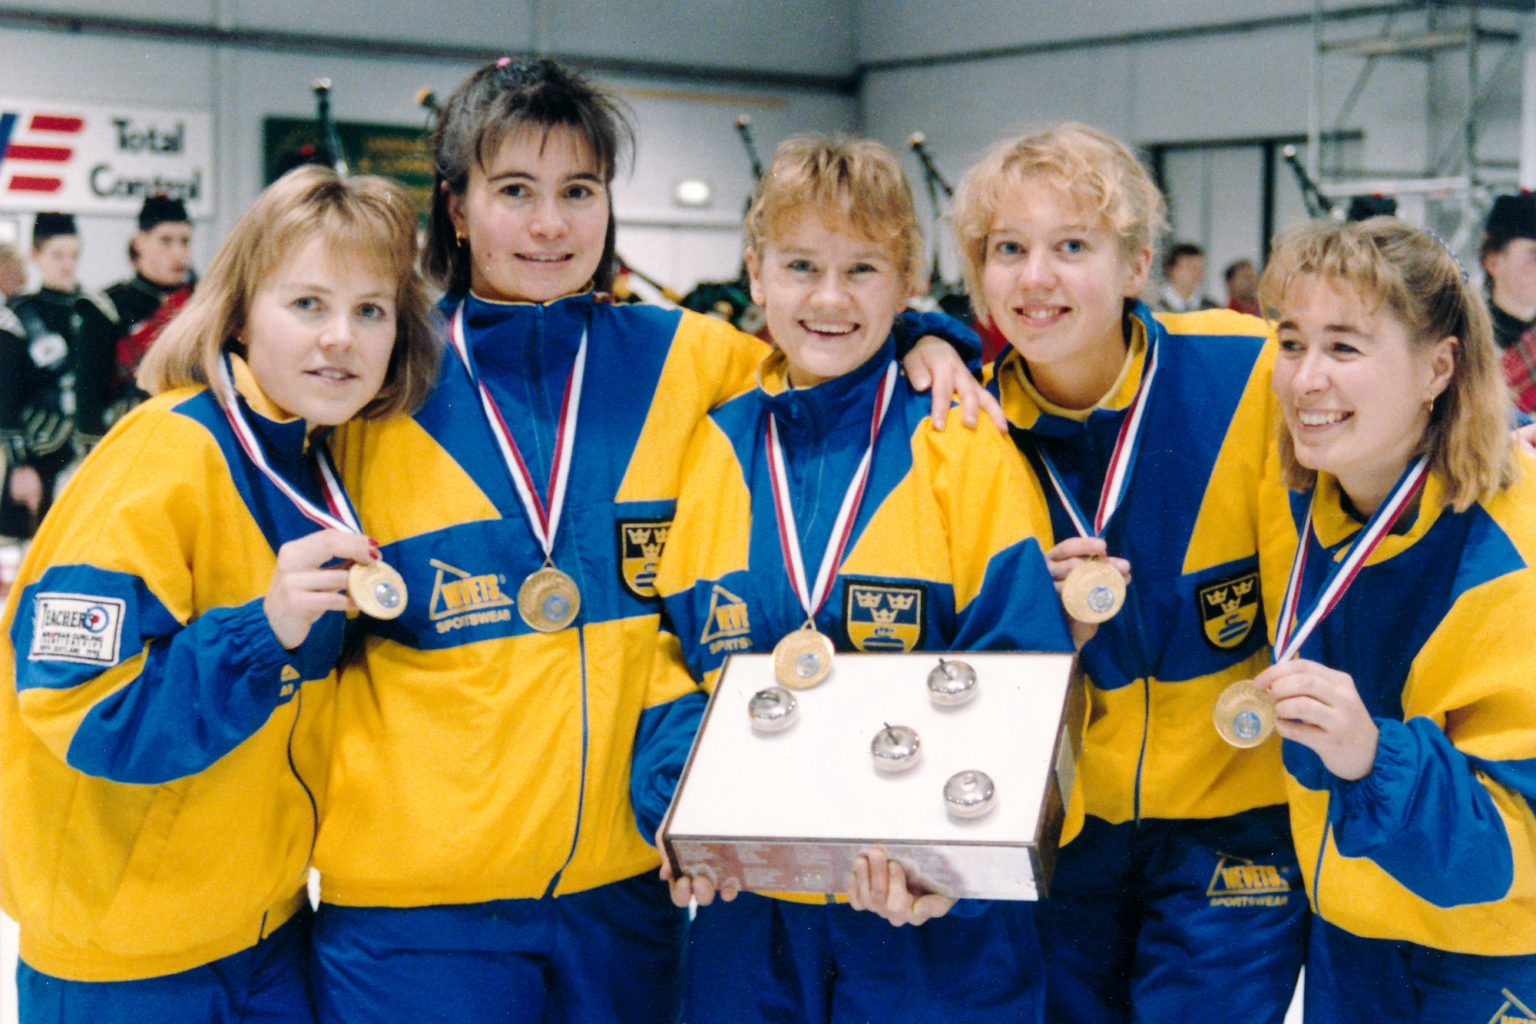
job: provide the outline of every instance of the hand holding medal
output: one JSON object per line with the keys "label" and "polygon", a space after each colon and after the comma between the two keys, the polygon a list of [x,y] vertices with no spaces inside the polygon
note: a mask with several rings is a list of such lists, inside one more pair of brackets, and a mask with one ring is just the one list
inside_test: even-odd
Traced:
{"label": "hand holding medal", "polygon": [[[1158,364],[1156,346],[1149,350],[1142,378],[1122,422],[1106,468],[1097,507],[1090,524],[1046,451],[1037,444],[1035,448],[1048,479],[1080,538],[1064,540],[1047,554],[1047,562],[1063,605],[1074,623],[1096,625],[1114,617],[1124,604],[1130,565],[1122,559],[1108,559],[1104,535],[1110,521],[1128,491],[1147,406]],[[1072,634],[1079,645],[1087,639],[1076,627]]]}
{"label": "hand holding medal", "polygon": [[[1368,559],[1421,489],[1428,470],[1428,458],[1422,455],[1409,466],[1361,530],[1346,555],[1332,566],[1305,616],[1299,609],[1307,559],[1307,550],[1313,534],[1313,509],[1311,505],[1300,531],[1289,577],[1277,616],[1273,652],[1274,666],[1295,659],[1304,643],[1328,613],[1335,608]],[[1267,684],[1262,690],[1246,679],[1232,684],[1218,697],[1213,713],[1215,727],[1224,740],[1238,747],[1254,747],[1265,741],[1277,726],[1275,703],[1269,690],[1275,676],[1283,674],[1269,670],[1261,677]],[[1347,694],[1326,703],[1340,711],[1345,718],[1358,719],[1364,710],[1350,677],[1319,665],[1315,669],[1346,682]],[[1354,766],[1358,749],[1345,749],[1340,764]],[[1366,714],[1370,735],[1376,730]],[[1374,741],[1369,752],[1374,757]]]}
{"label": "hand holding medal", "polygon": [[[320,482],[329,509],[322,509],[271,468],[257,438],[234,397],[236,389],[227,357],[220,364],[223,390],[217,393],[220,406],[245,456],[306,517],[324,529],[321,533],[283,545],[279,552],[279,567],[266,603],[269,620],[287,650],[297,647],[319,615],[328,610],[347,610],[346,602],[316,601],[300,602],[309,618],[298,627],[303,615],[296,617],[281,610],[290,604],[279,599],[274,617],[274,594],[280,593],[279,578],[284,570],[283,553],[298,545],[303,554],[291,554],[288,558],[304,558],[313,551],[330,552],[311,567],[314,572],[331,572],[320,568],[325,561],[348,558],[353,563],[345,572],[345,590],[352,603],[365,614],[384,620],[396,618],[406,609],[407,590],[401,574],[381,560],[372,540],[364,535],[357,516],[330,463],[329,454],[323,445],[316,448]],[[328,575],[323,578],[326,592],[335,593],[343,589]],[[333,533],[348,539],[340,543]]]}
{"label": "hand holding medal", "polygon": [[[352,595],[350,580],[353,570],[377,568],[392,572],[380,561],[370,539],[351,531],[325,529],[283,544],[278,551],[273,576],[263,603],[263,610],[274,633],[285,649],[294,650],[302,644],[314,623],[327,611],[351,611],[354,604],[363,607]],[[336,564],[350,562],[355,563],[349,568]]]}
{"label": "hand holding medal", "polygon": [[1079,645],[1092,635],[1093,629],[1079,630],[1078,625],[1094,626],[1112,617],[1122,605],[1130,575],[1130,563],[1124,559],[1107,557],[1107,544],[1101,537],[1068,537],[1045,553],[1047,565],[1063,604],[1072,620],[1074,640],[1083,632]]}

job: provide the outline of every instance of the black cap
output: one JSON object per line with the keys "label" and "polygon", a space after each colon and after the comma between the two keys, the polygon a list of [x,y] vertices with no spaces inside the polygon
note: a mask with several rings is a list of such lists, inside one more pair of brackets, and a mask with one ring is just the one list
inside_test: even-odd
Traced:
{"label": "black cap", "polygon": [[183,201],[161,194],[146,197],[138,217],[140,231],[149,231],[160,224],[169,222],[178,223],[191,223]]}
{"label": "black cap", "polygon": [[1395,198],[1378,194],[1362,195],[1352,197],[1349,203],[1346,216],[1348,221],[1361,221],[1377,216],[1392,216],[1396,214],[1398,205]]}
{"label": "black cap", "polygon": [[74,216],[68,213],[56,212],[41,212],[36,215],[33,227],[32,244],[35,249],[51,238],[59,236],[72,236],[78,234]]}
{"label": "black cap", "polygon": [[1536,194],[1523,192],[1518,194],[1498,196],[1488,216],[1485,229],[1488,235],[1503,238],[1525,238],[1536,239]]}

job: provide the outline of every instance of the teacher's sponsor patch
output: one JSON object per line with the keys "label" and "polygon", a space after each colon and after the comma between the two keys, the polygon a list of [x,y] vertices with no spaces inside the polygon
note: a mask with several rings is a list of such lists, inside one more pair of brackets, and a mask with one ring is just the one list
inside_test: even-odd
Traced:
{"label": "teacher's sponsor patch", "polygon": [[48,660],[107,666],[117,664],[126,602],[119,599],[65,593],[40,593],[34,599],[33,635],[29,656],[30,660]]}

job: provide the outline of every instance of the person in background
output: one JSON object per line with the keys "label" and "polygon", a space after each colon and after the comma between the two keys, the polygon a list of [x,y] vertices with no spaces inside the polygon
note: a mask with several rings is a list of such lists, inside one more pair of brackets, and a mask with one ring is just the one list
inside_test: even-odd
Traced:
{"label": "person in background", "polygon": [[1510,443],[1510,407],[1486,310],[1449,249],[1431,234],[1390,217],[1354,223],[1310,222],[1277,238],[1261,287],[1264,305],[1277,312],[1279,348],[1273,383],[1284,415],[1275,471],[1289,488],[1288,499],[1267,506],[1261,564],[1277,659],[1253,684],[1273,700],[1283,751],[1295,843],[1314,912],[1305,971],[1304,1017],[1311,1024],[1390,1020],[1426,1024],[1527,1020],[1536,1004],[1536,656],[1530,642],[1529,614],[1536,597],[1536,459]]}
{"label": "person in background", "polygon": [[[684,446],[707,412],[750,386],[765,345],[711,316],[601,299],[616,267],[611,185],[631,135],[616,98],[555,61],[503,58],[477,69],[446,101],[434,132],[435,181],[425,268],[444,291],[452,345],[435,392],[414,416],[346,431],[340,468],[367,526],[419,599],[368,638],[360,663],[346,667],[337,690],[337,733],[329,802],[314,855],[323,880],[315,939],[320,1018],[350,1024],[441,1018],[463,1024],[506,1020],[672,1022],[678,1010],[685,917],[655,874],[660,858],[636,820],[628,789],[638,743],[692,686],[649,688],[659,634],[654,575],[673,515]],[[929,339],[958,373],[972,383],[948,343]],[[947,411],[953,384],[938,385]]]}
{"label": "person in background", "polygon": [[75,360],[77,406],[76,423],[82,445],[94,445],[117,420],[146,396],[135,384],[136,369],[150,346],[192,294],[191,255],[192,226],[184,203],[176,198],[156,194],[145,199],[138,216],[138,229],[128,247],[135,275],[104,290],[114,316],[111,324],[84,332]]}
{"label": "person in background", "polygon": [[431,304],[415,268],[417,218],[406,194],[392,183],[310,167],[274,182],[237,222],[197,296],[150,351],[139,380],[153,395],[88,456],[28,550],[0,627],[0,906],[20,924],[19,1008],[23,1024],[137,1024],[155,1020],[234,1024],[311,1024],[306,876],[324,790],[330,702],[346,618],[348,567],[375,565],[377,546],[345,522],[347,497],[326,481],[328,430],[354,416],[387,417],[418,404],[434,380],[440,351]]}
{"label": "person in background", "polygon": [[1198,1021],[1240,992],[1245,1020],[1280,1024],[1292,999],[1305,939],[1306,907],[1289,832],[1278,741],[1237,750],[1213,728],[1213,709],[1225,689],[1269,664],[1258,587],[1259,504],[1275,408],[1269,381],[1274,352],[1268,324],[1227,310],[1156,316],[1140,300],[1164,214],[1163,198],[1128,146],[1086,125],[1064,124],[999,144],[966,174],[955,199],[955,234],[972,300],[1011,342],[990,377],[1012,424],[1013,439],[1047,487],[1057,545],[1046,557],[1058,581],[1115,568],[1127,579],[1121,602],[1080,649],[1089,700],[1088,726],[1050,893],[1037,910],[1047,973],[1048,1020],[1084,1023]]}
{"label": "person in background", "polygon": [[1258,275],[1253,262],[1245,258],[1241,258],[1228,265],[1223,274],[1227,293],[1226,309],[1257,316],[1261,315],[1261,309],[1257,299]]}
{"label": "person in background", "polygon": [[1496,198],[1486,222],[1480,257],[1485,276],[1485,290],[1495,343],[1501,354],[1502,368],[1518,409],[1525,414],[1536,413],[1536,194],[1525,192]]}
{"label": "person in background", "polygon": [[27,282],[26,262],[21,250],[11,242],[0,242],[0,305],[4,305],[24,290]]}
{"label": "person in background", "polygon": [[76,393],[73,357],[86,333],[103,330],[110,322],[110,313],[99,296],[80,290],[76,275],[82,247],[73,215],[46,211],[35,216],[30,256],[39,276],[38,290],[12,298],[9,314],[0,319],[0,438],[7,464],[6,481],[0,499],[0,534],[18,538],[31,537],[52,502],[59,475],[76,459],[75,434]]}
{"label": "person in background", "polygon": [[1206,259],[1204,251],[1199,245],[1189,242],[1178,242],[1169,247],[1163,261],[1163,283],[1159,292],[1158,310],[1168,312],[1187,312],[1218,307],[1216,303],[1203,293]]}

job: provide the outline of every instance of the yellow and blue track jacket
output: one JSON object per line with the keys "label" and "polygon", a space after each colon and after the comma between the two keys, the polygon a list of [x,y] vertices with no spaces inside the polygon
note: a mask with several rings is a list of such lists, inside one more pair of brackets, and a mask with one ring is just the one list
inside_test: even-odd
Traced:
{"label": "yellow and blue track jacket", "polygon": [[[251,947],[299,908],[317,824],[333,668],[342,646],[344,615],[323,615],[298,651],[285,651],[262,610],[281,545],[317,529],[244,455],[212,393],[187,388],[159,396],[128,416],[86,460],[30,547],[5,611],[0,666],[13,685],[0,686],[0,898],[21,927],[20,957],[45,974],[86,981],[128,980],[178,972]],[[274,470],[317,501],[320,493],[303,421],[280,418],[236,359],[240,400]]]}
{"label": "yellow and blue track jacket", "polygon": [[766,347],[712,317],[637,305],[606,305],[580,294],[546,304],[496,303],[469,297],[465,310],[466,339],[473,361],[544,494],[563,391],[583,332],[588,348],[568,486],[551,561],[580,588],[580,612],[569,628],[541,634],[524,623],[515,606],[519,585],[545,561],[464,364],[450,352],[433,395],[413,417],[347,428],[339,462],[365,529],[409,585],[409,606],[396,621],[370,624],[364,659],[341,675],[329,800],[316,853],[324,900],[341,905],[413,907],[581,892],[655,869],[659,856],[637,828],[629,797],[629,773],[641,711],[663,716],[692,681],[649,686],[660,621],[653,580],[676,504],[681,452],[706,412],[747,387]]}
{"label": "yellow and blue track jacket", "polygon": [[[1039,484],[1000,434],[985,425],[973,431],[957,424],[937,432],[928,419],[929,399],[912,391],[902,375],[875,444],[869,476],[838,574],[814,621],[841,651],[992,650],[1071,651],[1071,640],[1042,552],[1051,542],[1049,518]],[[890,342],[870,360],[845,376],[803,390],[786,387],[783,355],[771,355],[759,372],[761,386],[714,412],[691,444],[677,514],[657,581],[669,624],[681,647],[657,673],[699,679],[710,690],[727,654],[766,651],[807,620],[782,557],[766,445],[768,418],[776,416],[784,450],[790,496],[807,573],[813,577],[830,542],[834,519],[869,441],[872,411],[893,353]],[[646,824],[657,825],[675,788],[704,701],[695,697],[693,720],[669,763],[653,762],[643,774],[637,760],[637,805]]]}
{"label": "yellow and blue track jacket", "polygon": [[[1335,606],[1300,648],[1299,656],[1348,674],[1381,733],[1372,771],[1359,781],[1333,777],[1313,751],[1289,740],[1283,744],[1294,840],[1313,908],[1324,920],[1361,937],[1402,940],[1451,952],[1499,956],[1536,954],[1536,655],[1531,647],[1529,619],[1536,598],[1536,459],[1520,455],[1521,477],[1511,488],[1460,513],[1442,505],[1443,482],[1433,473],[1427,478],[1416,518],[1404,532],[1387,534]],[[1363,526],[1343,510],[1336,480],[1323,474],[1318,485],[1298,610],[1309,610],[1333,562],[1343,557]],[[1290,504],[1265,517],[1263,568],[1267,607],[1279,608],[1310,494],[1292,494]]]}
{"label": "yellow and blue track jacket", "polygon": [[[1039,453],[1048,455],[1080,509],[1091,520],[1120,427],[1140,383],[1150,344],[1157,347],[1159,361],[1126,494],[1106,529],[1108,553],[1130,561],[1131,577],[1124,606],[1081,650],[1081,663],[1089,679],[1089,714],[1077,788],[1085,812],[1112,824],[1143,819],[1212,819],[1285,801],[1278,739],[1248,751],[1224,743],[1212,726],[1212,708],[1220,692],[1234,681],[1251,678],[1269,664],[1258,578],[1258,508],[1265,453],[1277,415],[1271,387],[1274,350],[1263,320],[1223,310],[1153,316],[1144,304],[1134,303],[1125,321],[1129,355],[1112,390],[1087,414],[1055,407],[1032,386],[1018,351],[1010,349],[998,358],[990,386],[999,395],[1017,443],[1045,481]],[[1072,537],[1076,532],[1055,492],[1047,490],[1056,537]]]}

